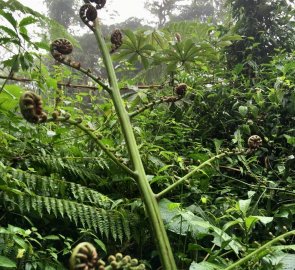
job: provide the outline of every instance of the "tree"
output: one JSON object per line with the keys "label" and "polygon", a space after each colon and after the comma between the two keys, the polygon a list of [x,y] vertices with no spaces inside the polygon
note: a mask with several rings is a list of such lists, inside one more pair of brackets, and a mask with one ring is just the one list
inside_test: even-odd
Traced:
{"label": "tree", "polygon": [[147,1],[145,3],[145,7],[154,15],[158,18],[158,27],[162,27],[168,20],[172,13],[175,9],[177,7],[177,3],[183,0],[162,0],[160,1],[151,1],[153,2]]}
{"label": "tree", "polygon": [[173,16],[172,20],[175,21],[188,20],[192,20],[196,19],[203,22],[207,20],[210,17],[214,17],[215,10],[217,7],[215,9],[213,2],[208,0],[204,0],[196,1],[198,0],[193,0],[188,4],[183,6],[180,12],[181,13],[174,16]]}
{"label": "tree", "polygon": [[231,66],[248,60],[253,60],[257,63],[265,63],[270,61],[271,57],[277,49],[282,49],[289,52],[293,49],[295,44],[294,39],[295,32],[294,23],[294,11],[290,3],[285,0],[263,0],[259,1],[253,0],[229,0],[228,4],[231,8],[232,17],[234,25],[231,30],[231,31],[245,37],[243,40],[240,40],[233,43],[228,52],[228,59]]}
{"label": "tree", "polygon": [[75,10],[77,10],[77,2],[79,1],[65,0],[46,0],[48,1],[44,1],[48,9],[49,13],[49,17],[50,17],[58,22],[67,28],[74,23],[75,14]]}

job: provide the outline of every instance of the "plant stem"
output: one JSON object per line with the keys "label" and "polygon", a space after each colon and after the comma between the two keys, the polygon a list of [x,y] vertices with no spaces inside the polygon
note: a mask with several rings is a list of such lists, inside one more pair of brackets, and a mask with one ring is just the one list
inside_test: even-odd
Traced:
{"label": "plant stem", "polygon": [[99,136],[98,136],[91,131],[90,129],[78,122],[67,118],[65,116],[64,118],[60,117],[55,120],[56,119],[49,119],[46,121],[63,122],[67,123],[73,125],[74,125],[83,131],[90,137],[94,140],[97,145],[103,150],[108,157],[126,172],[133,177],[136,177],[137,175],[135,172],[119,161],[115,155],[100,141]]}
{"label": "plant stem", "polygon": [[177,269],[168,237],[164,225],[163,221],[161,218],[159,208],[153,192],[147,180],[145,172],[139,152],[129,117],[120,94],[116,76],[110,54],[105,42],[104,38],[103,38],[98,19],[96,19],[94,23],[94,33],[102,54],[103,60],[106,68],[111,89],[111,95],[121,126],[125,138],[129,153],[134,169],[137,174],[136,180],[141,193],[150,222],[152,226],[155,238],[162,264],[164,270],[175,270]]}
{"label": "plant stem", "polygon": [[228,267],[223,269],[226,270],[231,270],[235,269],[248,261],[255,259],[259,254],[261,252],[270,247],[275,243],[285,238],[286,237],[293,235],[295,235],[295,230],[292,230],[292,231],[285,233],[273,239],[262,246],[249,254],[243,258],[242,258]]}
{"label": "plant stem", "polygon": [[184,176],[168,187],[154,196],[156,196],[156,199],[158,199],[162,197],[175,188],[181,184],[194,174],[200,170],[204,167],[211,164],[213,161],[222,157],[235,154],[239,154],[241,153],[231,152],[226,152],[219,154],[207,160],[196,167],[191,171]]}
{"label": "plant stem", "polygon": [[[91,86],[83,84],[73,84],[69,82],[57,82],[57,85],[71,88],[80,88],[93,90],[97,90],[98,88],[98,86]],[[12,76],[10,77],[6,75],[0,75],[0,79],[3,79],[11,81],[16,81],[24,83],[28,82],[33,82],[38,81],[37,79],[33,79],[22,77],[18,77]],[[161,89],[162,87],[162,85],[135,85],[133,86],[137,89]],[[134,89],[131,87],[122,87],[121,86],[120,91],[131,91]],[[95,76],[91,77],[91,74],[89,77],[95,81],[96,81],[97,78]],[[84,70],[81,72],[85,71],[87,72],[87,70]],[[87,73],[87,76],[88,76],[89,73]]]}
{"label": "plant stem", "polygon": [[150,108],[154,107],[154,106],[165,102],[169,103],[170,102],[175,102],[181,99],[180,97],[168,96],[163,97],[159,98],[161,99],[155,100],[149,103],[129,114],[130,119],[131,118]]}

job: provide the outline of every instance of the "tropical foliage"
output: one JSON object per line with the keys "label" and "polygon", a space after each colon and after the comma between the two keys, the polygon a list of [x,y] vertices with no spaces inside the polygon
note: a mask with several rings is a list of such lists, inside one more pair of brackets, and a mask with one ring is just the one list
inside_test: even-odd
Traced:
{"label": "tropical foliage", "polygon": [[[120,93],[130,118],[147,179],[156,199],[170,242],[178,269],[200,270],[205,269],[290,269],[295,263],[293,236],[295,205],[295,153],[295,64],[294,43],[291,38],[294,13],[287,2],[271,1],[263,3],[268,13],[260,13],[239,1],[231,1],[234,27],[196,20],[168,22],[158,29],[142,28],[137,30],[123,29],[123,43],[115,46],[110,32],[105,35],[119,81]],[[77,243],[87,241],[95,245],[101,258],[110,253],[122,252],[136,257],[150,269],[160,269],[161,250],[157,248],[151,226],[152,222],[144,192],[139,192],[137,176],[133,169],[134,161],[128,151],[132,148],[126,141],[120,125],[124,122],[120,117],[107,80],[109,73],[104,69],[101,54],[96,59],[99,64],[93,67],[93,57],[83,57],[83,46],[58,23],[14,1],[0,1],[0,46],[1,50],[0,119],[0,265],[2,269],[68,269],[71,251]],[[23,118],[19,108],[19,100],[26,90],[41,96],[43,103],[38,105],[49,116],[45,123],[29,123]],[[52,54],[53,48],[49,43],[58,37],[65,37],[75,46],[71,59]],[[250,33],[251,18],[256,18],[255,22],[264,29],[255,33]],[[248,139],[257,134],[263,141],[254,147]],[[79,22],[70,15],[66,25]],[[93,38],[88,47],[95,49],[96,44]],[[280,27],[289,27],[289,32],[282,32]],[[278,18],[274,21],[268,19],[268,14]],[[62,16],[64,10],[60,10],[56,16]],[[76,14],[72,5],[69,12]],[[49,6],[57,3],[49,1]]]}

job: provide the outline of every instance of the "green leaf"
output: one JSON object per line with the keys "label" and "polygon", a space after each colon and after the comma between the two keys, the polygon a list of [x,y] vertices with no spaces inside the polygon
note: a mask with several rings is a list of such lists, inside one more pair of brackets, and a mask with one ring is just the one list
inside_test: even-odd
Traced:
{"label": "green leaf", "polygon": [[239,106],[239,113],[244,117],[247,115],[248,111],[248,107],[246,106]]}
{"label": "green leaf", "polygon": [[214,264],[213,264],[205,261],[200,263],[194,262],[190,265],[190,266],[189,270],[217,270],[222,269],[222,268]]}
{"label": "green leaf", "polygon": [[246,216],[246,214],[249,208],[251,203],[251,199],[246,199],[248,200],[239,200],[238,202],[238,206],[239,210],[243,213],[244,216]]}
{"label": "green leaf", "polygon": [[265,225],[273,221],[273,217],[259,216],[252,216],[258,219],[259,221]]}
{"label": "green leaf", "polygon": [[13,30],[5,26],[0,26],[0,30],[2,30],[7,33],[10,37],[13,37],[18,39],[18,34]]}
{"label": "green leaf", "polygon": [[229,40],[225,41],[222,41],[218,42],[218,46],[221,47],[226,47],[232,45],[232,42]]}
{"label": "green leaf", "polygon": [[295,260],[295,254],[286,254],[281,261],[283,267],[282,270],[294,270]]}
{"label": "green leaf", "polygon": [[295,146],[295,137],[287,135],[288,134],[284,134],[284,136],[287,140],[287,143],[293,146]]}
{"label": "green leaf", "polygon": [[142,56],[140,58],[143,65],[145,69],[147,69],[149,65],[148,59],[146,57]]}
{"label": "green leaf", "polygon": [[247,230],[250,230],[252,227],[253,229],[253,227],[258,220],[259,219],[253,216],[250,216],[245,218],[245,223]]}
{"label": "green leaf", "polygon": [[0,256],[0,266],[10,268],[16,268],[17,264],[16,266],[16,262],[13,261],[6,257],[2,256]]}
{"label": "green leaf", "polygon": [[21,248],[22,248],[26,250],[28,249],[28,245],[25,240],[15,235],[14,234],[13,239]]}
{"label": "green leaf", "polygon": [[18,106],[20,96],[21,96],[23,91],[21,87],[16,85],[6,85],[5,87],[5,91],[2,92],[0,96],[0,108],[1,108],[8,111],[9,110],[11,110]]}
{"label": "green leaf", "polygon": [[56,235],[50,235],[43,237],[43,239],[48,240],[61,240],[59,239],[61,238]]}
{"label": "green leaf", "polygon": [[128,30],[124,30],[123,33],[128,37],[131,42],[131,43],[136,50],[137,47],[137,43],[138,45],[137,39],[135,35],[131,30],[127,29]]}
{"label": "green leaf", "polygon": [[94,239],[94,241],[106,254],[107,252],[107,250],[106,246],[102,241],[98,239]]}
{"label": "green leaf", "polygon": [[4,67],[8,67],[12,70],[10,71],[17,72],[19,70],[20,60],[20,56],[18,55],[13,55],[12,57],[2,62],[4,66]]}
{"label": "green leaf", "polygon": [[1,9],[0,10],[0,15],[4,17],[16,30],[17,25],[17,21],[14,18],[13,14],[11,13],[6,12]]}
{"label": "green leaf", "polygon": [[50,45],[49,47],[48,42],[35,42],[34,45],[38,48],[43,49],[49,51],[50,49]]}
{"label": "green leaf", "polygon": [[37,19],[31,16],[30,16],[23,18],[19,23],[19,27],[22,27],[27,25],[32,24],[38,21]]}

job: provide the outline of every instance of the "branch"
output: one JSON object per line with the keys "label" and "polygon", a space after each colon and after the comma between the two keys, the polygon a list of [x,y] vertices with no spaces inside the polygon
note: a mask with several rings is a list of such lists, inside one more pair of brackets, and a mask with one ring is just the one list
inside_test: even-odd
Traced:
{"label": "branch", "polygon": [[[73,88],[81,88],[93,90],[97,90],[97,86],[92,86],[80,84],[74,84],[62,82],[58,82],[57,85],[60,86],[68,87]],[[13,77],[2,75],[0,75],[0,79],[10,80],[14,81],[23,82],[28,82],[39,81],[35,79],[24,78],[12,76]],[[135,88],[142,89],[159,89],[163,88],[163,85],[135,85]],[[133,90],[135,90],[131,87],[124,87],[120,88],[120,91]]]}
{"label": "branch", "polygon": [[85,69],[80,66],[80,63],[77,63],[75,62],[76,65],[74,65],[70,60],[69,62],[67,58],[59,58],[61,59],[56,58],[55,59],[61,63],[62,63],[79,71],[80,71],[96,82],[98,84],[110,94],[111,92],[111,90],[108,85],[104,84],[101,79],[100,77],[97,77],[92,74],[90,69]]}
{"label": "branch", "polygon": [[171,185],[162,191],[155,195],[156,199],[159,199],[175,188],[181,184],[189,178],[194,174],[199,171],[204,167],[211,164],[213,161],[221,158],[226,156],[233,155],[238,155],[243,153],[245,152],[224,152],[222,153],[212,157],[199,165],[196,167],[191,171]]}
{"label": "branch", "polygon": [[83,131],[92,138],[95,142],[106,154],[109,158],[126,172],[133,177],[137,177],[137,174],[132,170],[128,167],[119,161],[117,157],[102,143],[100,139],[101,135],[96,135],[88,128],[82,124],[81,125],[81,121],[75,121],[68,118],[70,117],[59,117],[57,118],[51,118],[46,121],[49,122],[62,122],[67,123],[71,125],[73,125],[77,127]]}
{"label": "branch", "polygon": [[268,242],[259,248],[255,250],[243,258],[232,264],[228,267],[224,268],[224,270],[230,270],[239,269],[237,268],[248,261],[253,260],[253,258],[257,258],[257,255],[266,249],[267,249],[273,245],[275,243],[285,238],[286,237],[293,235],[295,235],[295,230],[292,230],[277,237]]}
{"label": "branch", "polygon": [[169,103],[170,102],[175,102],[181,99],[183,97],[175,96],[164,96],[166,97],[162,97],[159,99],[147,104],[140,108],[129,114],[130,119],[131,118],[150,108],[154,107],[154,106],[165,102]]}

